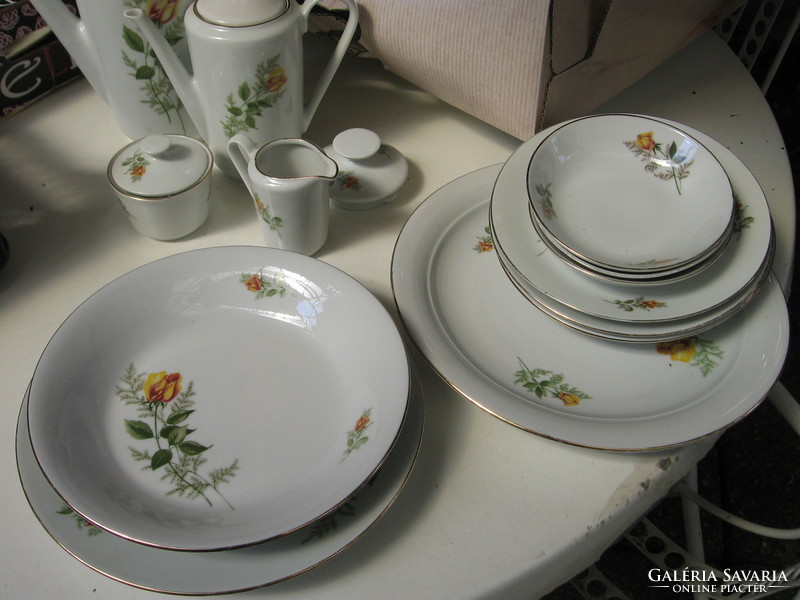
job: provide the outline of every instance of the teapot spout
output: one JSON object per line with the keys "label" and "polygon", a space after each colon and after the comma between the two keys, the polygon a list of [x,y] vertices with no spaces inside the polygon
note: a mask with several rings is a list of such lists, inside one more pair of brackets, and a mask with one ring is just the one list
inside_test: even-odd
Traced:
{"label": "teapot spout", "polygon": [[193,78],[189,73],[172,47],[160,33],[156,27],[143,11],[137,8],[124,9],[124,16],[134,22],[150,45],[164,69],[167,76],[201,135],[206,138],[207,130],[202,105]]}
{"label": "teapot spout", "polygon": [[42,18],[51,28],[58,39],[78,66],[89,83],[105,102],[109,102],[107,86],[102,74],[102,70],[97,49],[80,18],[73,14],[62,0],[36,0],[31,3]]}

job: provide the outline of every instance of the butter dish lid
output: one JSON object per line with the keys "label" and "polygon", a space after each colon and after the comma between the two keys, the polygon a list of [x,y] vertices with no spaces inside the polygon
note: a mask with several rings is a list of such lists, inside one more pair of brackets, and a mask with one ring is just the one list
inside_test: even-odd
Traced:
{"label": "butter dish lid", "polygon": [[213,155],[204,143],[188,136],[157,134],[137,140],[122,148],[110,161],[107,172],[109,181],[114,188],[126,194],[139,197],[152,198],[174,195],[191,188],[209,174],[213,166]]}

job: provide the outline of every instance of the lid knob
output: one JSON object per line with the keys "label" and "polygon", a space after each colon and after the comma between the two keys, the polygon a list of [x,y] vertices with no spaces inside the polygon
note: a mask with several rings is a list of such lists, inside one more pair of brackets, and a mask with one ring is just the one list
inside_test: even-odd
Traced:
{"label": "lid knob", "polygon": [[373,155],[380,149],[381,141],[378,135],[370,130],[362,128],[354,128],[343,131],[336,136],[333,141],[333,149],[339,154],[352,160],[358,160],[367,158]]}
{"label": "lid knob", "polygon": [[172,144],[169,136],[162,134],[155,134],[143,138],[140,145],[141,150],[149,155],[158,157],[165,154]]}

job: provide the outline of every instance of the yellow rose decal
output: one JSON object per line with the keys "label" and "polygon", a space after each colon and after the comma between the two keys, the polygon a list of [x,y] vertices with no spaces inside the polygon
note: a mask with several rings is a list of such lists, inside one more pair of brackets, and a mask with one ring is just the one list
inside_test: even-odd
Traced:
{"label": "yellow rose decal", "polygon": [[654,139],[654,132],[650,131],[650,132],[641,133],[636,136],[635,144],[637,148],[647,151],[652,151],[656,147],[656,143]]}
{"label": "yellow rose decal", "polygon": [[279,91],[287,83],[288,79],[283,68],[276,68],[270,72],[264,82],[264,86],[268,92],[273,93]]}
{"label": "yellow rose decal", "polygon": [[257,119],[263,116],[264,111],[274,106],[287,90],[286,84],[290,81],[287,73],[281,66],[280,52],[257,65],[250,79],[242,81],[235,89],[231,89],[225,103],[226,118],[220,122],[224,134],[229,138],[240,132],[258,128]]}
{"label": "yellow rose decal", "polygon": [[160,482],[165,482],[164,493],[168,496],[180,497],[189,500],[202,500],[209,506],[213,506],[212,498],[217,497],[234,509],[219,489],[222,485],[229,483],[239,469],[238,458],[228,465],[211,469],[203,474],[200,469],[207,461],[206,454],[212,446],[195,441],[192,435],[198,430],[188,423],[195,411],[194,382],[189,380],[182,392],[182,374],[163,371],[147,374],[139,372],[132,363],[122,376],[116,391],[117,398],[137,414],[135,418],[124,419],[125,430],[134,441],[134,445],[129,446],[130,456],[135,462],[145,462],[147,469],[160,472]]}
{"label": "yellow rose decal", "polygon": [[695,354],[695,343],[694,338],[686,338],[678,340],[658,343],[656,347],[658,353],[662,354],[669,355],[672,360],[684,362],[690,362]]}
{"label": "yellow rose decal", "polygon": [[699,368],[704,378],[712,371],[724,357],[724,351],[712,341],[701,337],[696,336],[678,340],[656,343],[656,351],[660,354],[667,355],[674,361],[688,363],[692,366]]}
{"label": "yellow rose decal", "polygon": [[177,397],[181,390],[181,377],[180,373],[175,373],[167,374],[165,370],[158,373],[152,373],[148,375],[143,386],[143,393],[147,402],[158,402],[167,403]]}
{"label": "yellow rose decal", "polygon": [[158,23],[165,24],[173,20],[177,16],[179,5],[179,0],[147,0],[145,12],[150,19]]}
{"label": "yellow rose decal", "polygon": [[579,404],[581,399],[575,394],[564,392],[560,392],[557,397],[561,400],[564,406],[575,406]]}

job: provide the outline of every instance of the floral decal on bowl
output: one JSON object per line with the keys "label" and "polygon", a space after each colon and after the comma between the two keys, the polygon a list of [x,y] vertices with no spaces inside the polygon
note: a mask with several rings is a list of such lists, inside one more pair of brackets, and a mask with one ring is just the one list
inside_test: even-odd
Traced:
{"label": "floral decal on bowl", "polygon": [[235,92],[228,95],[226,102],[227,118],[221,122],[225,135],[229,138],[237,133],[251,130],[257,127],[255,118],[262,115],[262,110],[273,106],[281,98],[285,91],[284,87],[288,81],[286,73],[279,63],[280,54],[275,54],[266,63],[260,63],[256,69],[252,85],[244,81]]}
{"label": "floral decal on bowl", "polygon": [[538,203],[541,208],[542,215],[547,219],[550,220],[557,218],[557,216],[553,206],[552,198],[551,183],[545,185],[538,183],[535,188],[538,195],[539,196]]}
{"label": "floral decal on bowl", "polygon": [[69,516],[74,520],[79,530],[85,530],[88,537],[89,536],[96,536],[101,534],[103,530],[84,518],[84,517],[74,511],[66,502],[57,512],[59,514]]}
{"label": "floral decal on bowl", "polygon": [[648,267],[657,267],[673,263],[677,260],[674,256],[673,258],[663,259],[652,259],[645,261],[636,263],[632,263],[631,266],[639,268]]}
{"label": "floral decal on bowl", "polygon": [[171,489],[165,494],[194,499],[201,499],[213,507],[211,491],[233,509],[231,505],[219,489],[221,485],[229,483],[239,469],[238,458],[226,467],[210,470],[204,475],[199,472],[207,461],[205,454],[211,447],[188,438],[197,430],[189,427],[188,420],[195,411],[193,381],[184,386],[182,374],[164,371],[146,374],[138,372],[131,363],[121,378],[121,384],[116,389],[116,394],[123,403],[136,409],[138,419],[125,419],[125,430],[135,441],[149,441],[152,449],[128,447],[134,460],[145,463],[145,469],[162,472],[161,480],[169,482]]}
{"label": "floral decal on bowl", "polygon": [[681,194],[682,180],[689,176],[689,167],[693,164],[693,160],[687,160],[687,157],[678,154],[678,146],[674,141],[664,150],[660,142],[655,142],[653,131],[638,134],[634,141],[623,141],[624,145],[643,161],[646,162],[645,170],[652,173],[655,177],[667,181],[673,180],[679,195]]}
{"label": "floral decal on bowl", "polygon": [[342,462],[353,452],[368,442],[369,438],[366,434],[366,430],[371,426],[373,422],[370,416],[372,409],[366,409],[357,420],[353,428],[347,432],[347,443]]}
{"label": "floral decal on bowl", "polygon": [[581,401],[591,399],[591,396],[564,382],[565,375],[541,368],[531,369],[526,366],[522,359],[518,357],[520,368],[515,374],[516,378],[514,382],[540,398],[547,397],[558,399],[567,407],[571,407],[579,405]]}
{"label": "floral decal on bowl", "polygon": [[275,296],[284,296],[287,290],[283,282],[279,278],[266,276],[261,273],[249,274],[251,273],[243,273],[240,278],[241,282],[245,285],[246,289],[255,293],[257,299]]}
{"label": "floral decal on bowl", "polygon": [[353,171],[342,171],[337,176],[332,185],[337,186],[340,191],[360,191],[362,186],[360,180],[355,175]]}
{"label": "floral decal on bowl", "polygon": [[272,216],[269,206],[265,205],[258,195],[254,195],[254,200],[258,214],[271,230],[277,233],[280,239],[280,230],[283,225],[283,221],[280,217]]}
{"label": "floral decal on bowl", "polygon": [[607,300],[605,301],[616,305],[621,309],[627,312],[633,312],[638,309],[649,311],[654,309],[667,307],[668,303],[652,299],[646,299],[642,296],[629,299],[623,299]]}
{"label": "floral decal on bowl", "polygon": [[707,376],[718,364],[724,357],[724,351],[712,341],[696,336],[661,343],[656,344],[656,351],[660,354],[669,355],[671,360],[688,363],[692,366],[699,368],[703,376]]}
{"label": "floral decal on bowl", "polygon": [[[313,540],[318,540],[323,538],[330,533],[338,529],[340,517],[352,517],[357,514],[356,505],[359,499],[358,496],[352,496],[349,500],[339,507],[332,513],[315,522],[313,525],[309,526],[308,534],[300,543],[305,544]],[[372,480],[369,481],[367,485],[371,484]]]}
{"label": "floral decal on bowl", "polygon": [[745,205],[734,196],[734,223],[733,230],[736,234],[740,234],[743,229],[749,228],[752,223],[755,222],[755,218],[746,214],[748,205]]}
{"label": "floral decal on bowl", "polygon": [[486,235],[478,237],[478,243],[472,248],[479,253],[483,253],[490,252],[494,249],[494,244],[490,226],[487,226],[484,231]]}
{"label": "floral decal on bowl", "polygon": [[132,156],[125,159],[121,162],[121,166],[126,167],[126,171],[125,172],[131,176],[131,180],[133,183],[140,181],[146,172],[146,168],[150,163],[144,156],[141,150],[136,149]]}
{"label": "floral decal on bowl", "polygon": [[[131,70],[131,75],[137,80],[143,82],[144,102],[157,114],[165,116],[170,123],[176,118],[185,134],[186,128],[180,113],[182,104],[160,62],[156,58],[149,43],[135,30],[123,25],[122,37],[131,54],[122,51],[123,64]],[[184,38],[183,18],[179,18],[180,0],[123,0],[124,7],[141,9],[159,29],[163,28],[165,40],[173,47]]]}

